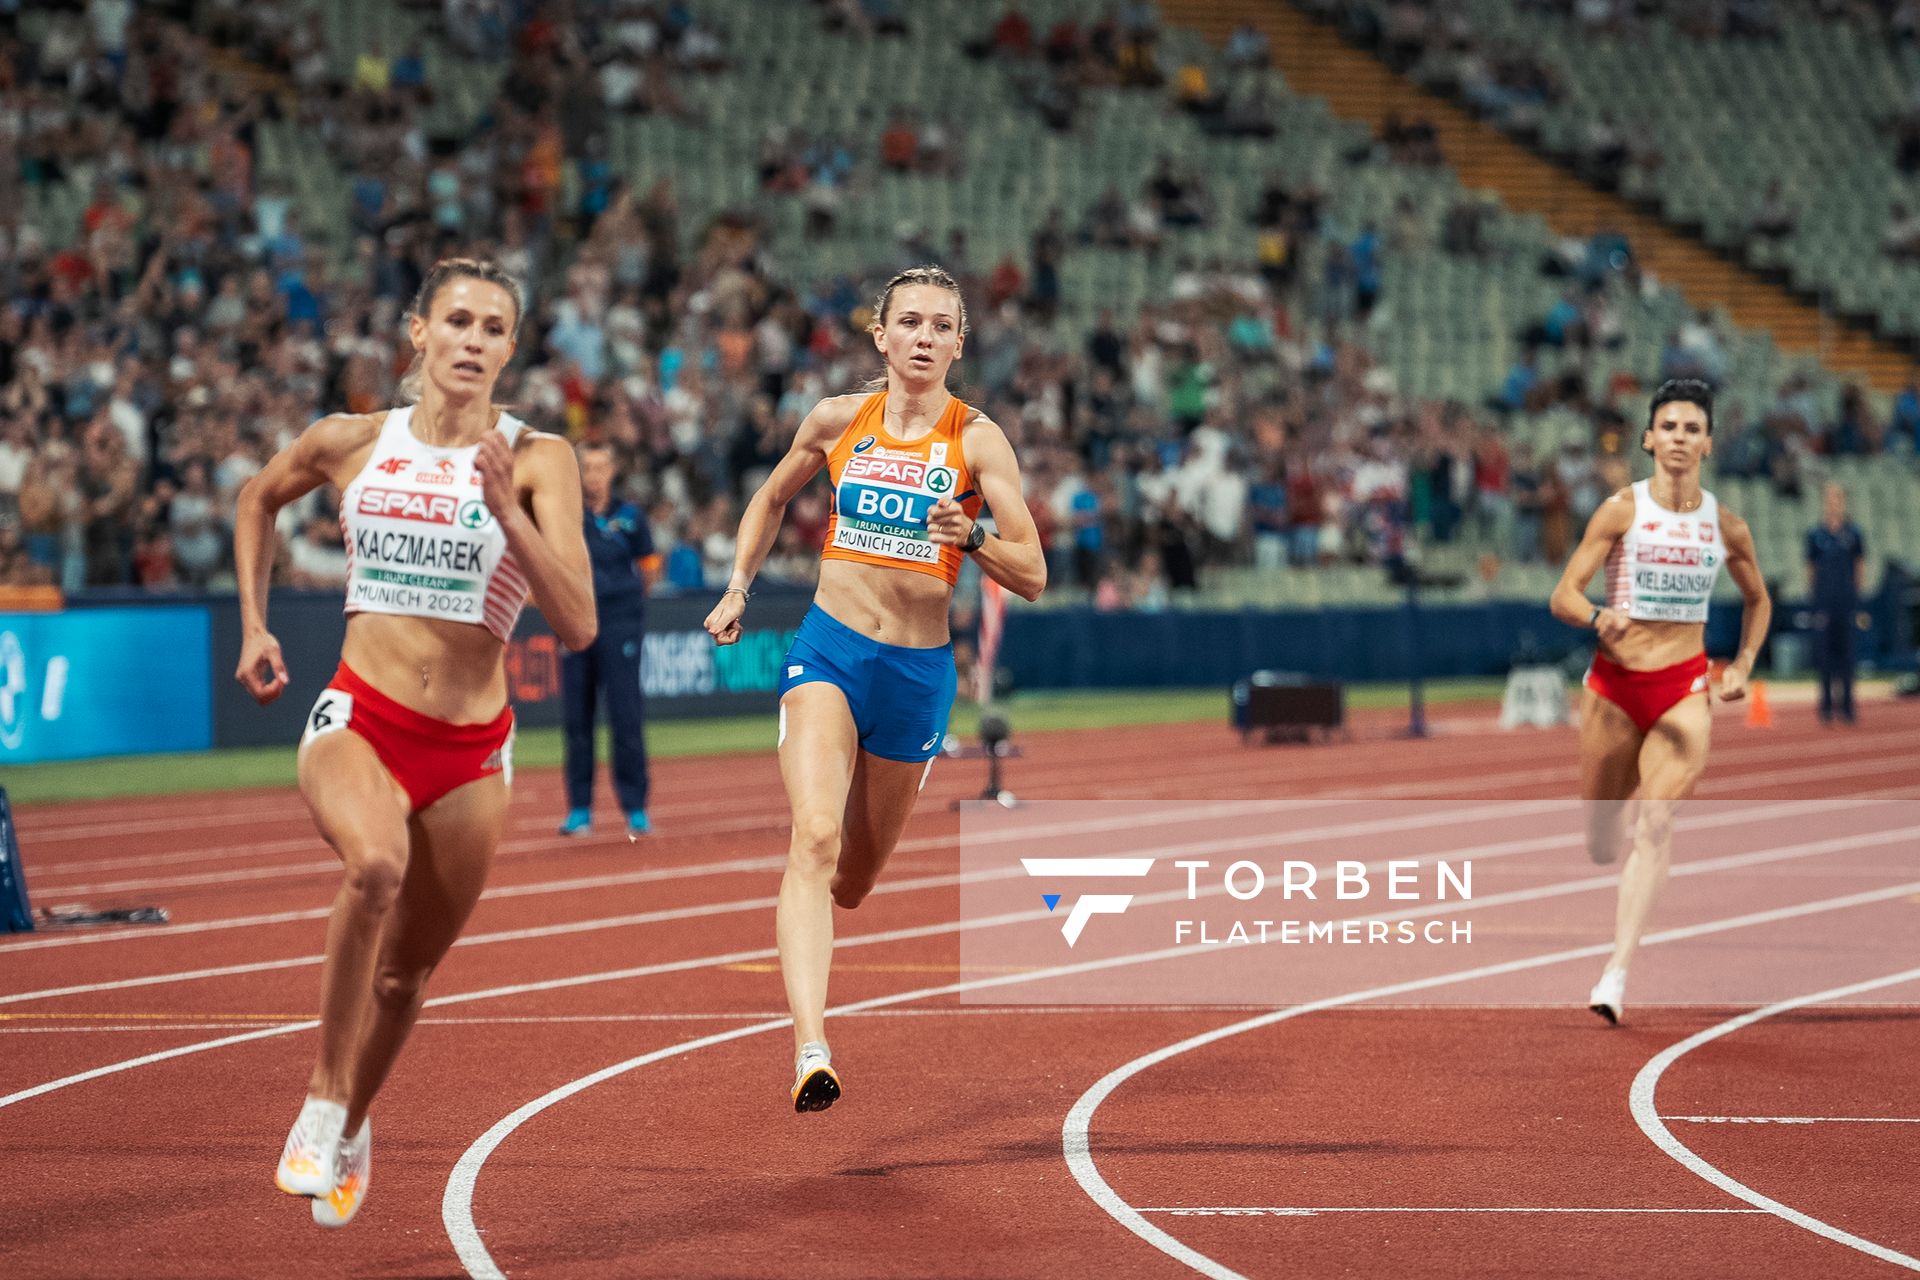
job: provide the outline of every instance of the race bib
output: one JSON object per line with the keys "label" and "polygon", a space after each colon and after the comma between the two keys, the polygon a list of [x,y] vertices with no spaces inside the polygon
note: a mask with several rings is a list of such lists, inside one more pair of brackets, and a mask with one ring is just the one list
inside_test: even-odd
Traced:
{"label": "race bib", "polygon": [[322,690],[307,718],[300,745],[304,747],[310,741],[318,736],[349,727],[354,699],[352,694],[331,688]]}

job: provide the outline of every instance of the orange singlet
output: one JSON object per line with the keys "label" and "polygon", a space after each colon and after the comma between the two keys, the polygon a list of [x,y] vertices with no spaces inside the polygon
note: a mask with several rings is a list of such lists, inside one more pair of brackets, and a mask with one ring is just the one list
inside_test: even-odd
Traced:
{"label": "orange singlet", "polygon": [[969,518],[976,518],[982,504],[961,449],[960,433],[975,411],[955,397],[927,436],[908,444],[887,433],[884,423],[885,391],[868,397],[828,455],[828,470],[834,498],[822,557],[930,574],[954,585],[964,553],[956,546],[932,543],[927,530],[927,514],[937,502],[948,497],[958,501]]}

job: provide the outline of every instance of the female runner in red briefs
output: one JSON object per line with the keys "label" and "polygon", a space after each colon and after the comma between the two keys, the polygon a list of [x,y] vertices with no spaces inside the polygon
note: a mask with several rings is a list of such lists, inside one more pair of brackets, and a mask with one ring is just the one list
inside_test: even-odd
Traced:
{"label": "female runner in red briefs", "polygon": [[[1637,793],[1640,802],[1619,892],[1614,950],[1590,995],[1589,1007],[1613,1024],[1623,1016],[1626,972],[1668,871],[1674,803],[1689,796],[1706,763],[1710,731],[1708,662],[1703,646],[1709,599],[1723,564],[1744,597],[1740,648],[1722,676],[1718,695],[1729,702],[1743,697],[1758,650],[1768,633],[1772,608],[1748,526],[1701,487],[1701,461],[1711,453],[1712,388],[1696,380],[1671,380],[1655,390],[1642,445],[1655,459],[1654,475],[1618,492],[1597,510],[1551,598],[1552,612],[1564,622],[1595,629],[1599,641],[1582,700],[1581,795],[1589,802],[1588,849],[1595,862],[1612,863],[1618,851],[1624,802]],[[1607,603],[1596,607],[1585,596],[1587,585],[1604,564],[1607,571]]]}
{"label": "female runner in red briefs", "polygon": [[341,663],[309,713],[297,761],[302,796],[346,872],[331,914],[322,980],[320,1045],[306,1100],[285,1145],[275,1181],[284,1192],[311,1197],[315,1222],[342,1227],[357,1211],[370,1184],[370,1106],[416,1019],[426,980],[456,938],[482,891],[508,806],[513,725],[503,664],[505,645],[529,591],[563,644],[576,651],[592,642],[596,626],[577,465],[566,440],[533,431],[491,403],[496,379],[513,352],[522,306],[518,283],[491,262],[459,259],[438,262],[421,287],[408,321],[421,387],[417,404],[382,413],[323,417],[276,457],[241,492],[234,545],[244,629],[237,679],[262,705],[280,696],[290,681],[266,615],[276,512],[323,483],[338,486],[350,565]]}
{"label": "female runner in red briefs", "polygon": [[[855,908],[866,897],[898,840],[944,736],[956,685],[947,612],[963,554],[972,554],[985,574],[1029,600],[1039,597],[1047,575],[1038,535],[1023,498],[1017,460],[1000,427],[950,394],[945,381],[968,330],[958,284],[941,269],[924,266],[895,275],[878,299],[872,333],[887,370],[884,392],[825,398],[801,422],[795,442],[744,511],[732,581],[705,624],[721,646],[738,641],[749,587],[773,544],[787,504],[826,466],[835,499],[815,599],[781,668],[779,760],[793,815],[790,851],[777,906],[777,940],[798,1050],[792,1097],[797,1112],[825,1110],[841,1093],[823,1030],[833,939],[832,907]],[[983,501],[995,517],[997,534],[974,521]]]}

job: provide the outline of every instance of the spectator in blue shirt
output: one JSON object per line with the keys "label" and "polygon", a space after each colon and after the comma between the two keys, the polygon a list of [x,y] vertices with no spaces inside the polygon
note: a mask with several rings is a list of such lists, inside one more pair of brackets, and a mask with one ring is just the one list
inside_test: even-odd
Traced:
{"label": "spectator in blue shirt", "polygon": [[1848,725],[1855,723],[1854,690],[1854,627],[1865,565],[1863,534],[1848,518],[1846,493],[1838,484],[1829,484],[1823,494],[1823,521],[1808,532],[1805,545],[1812,587],[1815,657],[1820,683],[1819,714],[1823,723],[1831,723],[1836,713]]}
{"label": "spectator in blue shirt", "polygon": [[614,495],[615,463],[609,447],[589,443],[579,449],[584,501],[584,532],[591,560],[599,630],[592,645],[580,652],[564,652],[562,659],[565,779],[569,811],[559,831],[566,836],[590,832],[595,759],[596,695],[604,695],[611,731],[613,784],[630,836],[648,833],[649,776],[644,736],[644,706],[641,669],[647,577],[654,552],[650,526],[640,509]]}

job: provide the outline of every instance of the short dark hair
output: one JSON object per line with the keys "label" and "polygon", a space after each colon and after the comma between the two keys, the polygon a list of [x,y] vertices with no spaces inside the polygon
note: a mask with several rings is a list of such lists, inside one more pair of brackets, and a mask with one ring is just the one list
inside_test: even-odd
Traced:
{"label": "short dark hair", "polygon": [[1706,414],[1708,435],[1712,433],[1714,392],[1712,386],[1703,380],[1690,378],[1680,378],[1666,380],[1655,389],[1650,403],[1646,427],[1650,430],[1661,405],[1677,402],[1685,402],[1697,404]]}

